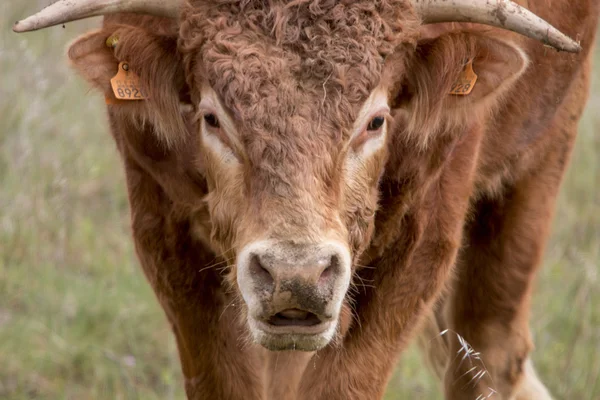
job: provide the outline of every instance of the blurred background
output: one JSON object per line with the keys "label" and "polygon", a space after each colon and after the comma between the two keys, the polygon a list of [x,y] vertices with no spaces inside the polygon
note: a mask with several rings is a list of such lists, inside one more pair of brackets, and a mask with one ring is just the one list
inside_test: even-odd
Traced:
{"label": "blurred background", "polygon": [[[176,348],[169,326],[136,261],[129,226],[129,212],[121,163],[107,128],[104,100],[69,69],[64,49],[75,37],[98,25],[98,18],[20,36],[11,32],[12,22],[36,11],[50,1],[1,1],[0,7],[0,399],[184,399],[184,392]],[[597,48],[593,88],[567,176],[560,195],[553,230],[535,292],[532,321],[536,349],[532,356],[542,379],[558,399],[600,400],[600,165],[600,52]],[[438,399],[442,397],[435,381],[424,366],[414,346],[402,358],[385,399]]]}

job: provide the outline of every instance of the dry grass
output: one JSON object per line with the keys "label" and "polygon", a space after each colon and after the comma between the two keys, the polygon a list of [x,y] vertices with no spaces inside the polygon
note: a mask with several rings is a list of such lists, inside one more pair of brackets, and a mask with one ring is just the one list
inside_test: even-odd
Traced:
{"label": "dry grass", "polygon": [[[81,22],[19,37],[10,32],[10,23],[49,1],[5,1],[0,3],[0,83],[0,379],[0,399],[183,399],[180,371],[174,343],[162,313],[136,262],[130,237],[128,207],[120,162],[107,130],[102,97],[88,91],[87,86],[69,71],[63,55],[66,44],[95,22]],[[597,187],[600,177],[600,136],[596,133],[600,124],[600,75],[599,71],[568,176],[563,187],[551,241],[535,298],[533,324],[537,349],[533,356],[541,376],[559,399],[600,399],[600,283],[598,279],[600,252],[600,194]],[[440,399],[436,384],[425,369],[413,348],[403,358],[386,399]]]}

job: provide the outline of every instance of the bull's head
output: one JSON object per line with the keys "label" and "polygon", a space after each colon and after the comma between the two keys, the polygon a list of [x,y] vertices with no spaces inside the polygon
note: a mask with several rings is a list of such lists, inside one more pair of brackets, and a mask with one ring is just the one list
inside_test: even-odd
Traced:
{"label": "bull's head", "polygon": [[[474,33],[455,33],[428,40],[419,38],[421,23],[457,21],[479,22],[513,30],[544,41],[563,50],[578,51],[578,45],[529,12],[508,1],[473,0],[449,1],[390,0],[386,1],[240,1],[222,0],[167,1],[63,0],[15,26],[16,31],[32,30],[89,16],[128,11],[170,17],[146,26],[140,16],[131,26],[107,21],[103,30],[82,37],[70,48],[70,58],[84,76],[113,99],[109,83],[121,60],[140,75],[150,95],[146,102],[115,105],[111,111],[131,120],[150,120],[157,138],[169,149],[184,146],[194,162],[184,167],[202,172],[209,192],[202,199],[210,215],[211,232],[206,240],[215,252],[233,261],[229,280],[245,300],[249,327],[254,339],[269,349],[318,350],[333,338],[356,262],[371,240],[378,201],[378,185],[393,143],[398,143],[398,136],[412,137],[423,146],[426,139],[449,126],[462,123],[456,111],[469,107],[475,116],[479,107],[491,108],[504,89],[525,69],[526,58],[513,44]],[[467,61],[473,62],[480,79],[468,98],[447,95]],[[188,122],[180,102],[190,104],[196,119]],[[105,45],[108,37],[114,38],[114,48]]]}

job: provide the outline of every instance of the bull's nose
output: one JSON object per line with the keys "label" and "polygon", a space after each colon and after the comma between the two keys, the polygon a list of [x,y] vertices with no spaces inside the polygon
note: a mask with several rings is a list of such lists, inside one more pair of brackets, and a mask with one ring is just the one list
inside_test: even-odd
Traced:
{"label": "bull's nose", "polygon": [[316,244],[300,244],[288,241],[265,240],[251,243],[240,252],[237,262],[237,280],[240,291],[248,308],[248,323],[254,339],[270,350],[289,350],[296,349],[311,351],[321,348],[327,344],[334,335],[341,307],[349,285],[351,272],[351,259],[349,249],[345,244],[334,241],[326,241]]}
{"label": "bull's nose", "polygon": [[272,290],[284,282],[288,282],[299,281],[306,285],[321,285],[325,284],[329,277],[339,272],[340,265],[338,255],[334,254],[328,254],[324,256],[316,257],[308,257],[303,260],[293,260],[290,264],[290,261],[276,257],[269,253],[263,254],[251,254],[250,260],[249,269],[254,278],[255,282],[259,284],[262,289]]}
{"label": "bull's nose", "polygon": [[[263,319],[284,311],[295,309],[315,314],[324,320],[336,317],[350,280],[350,255],[347,247],[336,242],[327,242],[316,244],[301,244],[279,241],[263,241],[250,244],[241,253],[238,260],[237,278],[240,290],[254,317]],[[294,320],[300,318],[288,318]]]}

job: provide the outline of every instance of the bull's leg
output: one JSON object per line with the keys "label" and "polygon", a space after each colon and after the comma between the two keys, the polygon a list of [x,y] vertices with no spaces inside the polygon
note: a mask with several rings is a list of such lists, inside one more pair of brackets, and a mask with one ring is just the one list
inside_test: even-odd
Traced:
{"label": "bull's leg", "polygon": [[[528,323],[531,292],[536,271],[543,254],[543,249],[548,233],[555,199],[568,149],[549,153],[546,166],[509,189],[501,200],[483,200],[479,202],[474,219],[465,232],[466,245],[459,258],[458,273],[453,292],[448,299],[446,313],[449,323],[450,360],[445,378],[445,390],[448,399],[474,399],[478,396],[489,396],[494,390],[496,399],[529,399],[542,400],[550,398],[547,391],[537,378],[529,357],[532,345]],[[462,339],[451,336],[456,332]]]}
{"label": "bull's leg", "polygon": [[176,219],[177,212],[172,212],[171,204],[159,187],[136,163],[126,156],[127,174],[132,211],[132,225],[137,251],[142,267],[172,326],[177,342],[188,400],[218,399],[263,400],[263,392],[259,354],[255,346],[247,341],[240,313],[241,301],[237,301],[223,289],[222,278],[216,269],[224,264],[215,263],[214,255],[199,242],[193,239],[192,228],[189,221]]}
{"label": "bull's leg", "polygon": [[[465,375],[465,383],[470,383],[473,376],[475,382],[484,379],[488,372],[483,364],[476,359],[482,356],[472,352],[469,359],[465,357],[465,348],[472,349],[466,341],[455,353],[451,353],[451,347],[455,350],[456,346],[450,346],[452,341],[460,342],[456,332],[448,330],[448,325],[443,315],[443,309],[435,313],[431,313],[417,339],[418,344],[423,354],[427,366],[438,379],[443,383],[448,365],[454,358],[459,358],[463,363],[467,363],[470,368],[477,366],[473,373]],[[550,394],[537,375],[530,358],[524,364],[524,368],[522,381],[511,400],[527,400],[536,399],[547,400],[552,398]],[[480,393],[487,393],[487,397],[494,392],[488,387],[480,386]],[[494,393],[491,398],[499,398],[499,395]],[[488,386],[494,386],[492,381]],[[483,370],[486,374],[481,376]],[[481,375],[475,376],[478,372]],[[490,383],[485,379],[484,382]]]}

